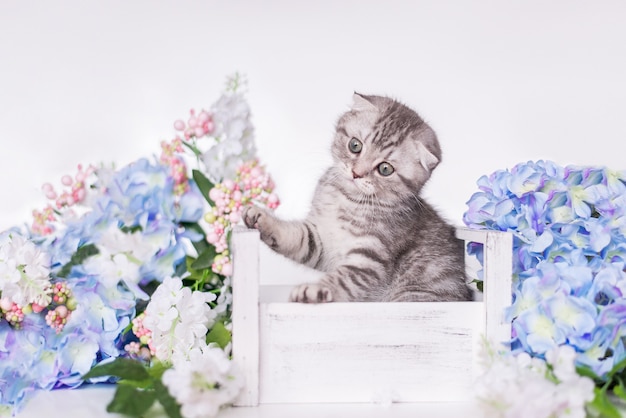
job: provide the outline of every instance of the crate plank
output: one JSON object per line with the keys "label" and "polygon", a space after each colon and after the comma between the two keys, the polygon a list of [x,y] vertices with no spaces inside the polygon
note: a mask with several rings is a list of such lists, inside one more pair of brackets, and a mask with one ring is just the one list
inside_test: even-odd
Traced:
{"label": "crate plank", "polygon": [[261,320],[260,403],[385,402],[408,402],[470,399],[475,354],[479,337],[485,331],[480,329],[480,318],[484,315],[482,302],[457,302],[451,303],[339,303],[324,305],[273,303],[261,305]]}

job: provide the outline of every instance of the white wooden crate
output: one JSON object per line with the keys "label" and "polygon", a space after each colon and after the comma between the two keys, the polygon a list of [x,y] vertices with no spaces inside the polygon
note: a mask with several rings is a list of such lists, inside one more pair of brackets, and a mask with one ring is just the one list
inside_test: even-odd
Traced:
{"label": "white wooden crate", "polygon": [[238,229],[232,235],[233,264],[233,360],[244,373],[245,388],[235,405],[242,406],[255,406],[261,403],[390,402],[462,401],[471,399],[480,339],[486,337],[492,341],[507,341],[510,337],[510,323],[505,322],[504,309],[511,304],[512,235],[508,233],[458,228],[457,237],[466,241],[484,243],[484,292],[482,301],[465,302],[411,303],[350,303],[302,304],[286,302],[289,290],[298,280],[281,285],[260,283],[260,242],[258,230]]}

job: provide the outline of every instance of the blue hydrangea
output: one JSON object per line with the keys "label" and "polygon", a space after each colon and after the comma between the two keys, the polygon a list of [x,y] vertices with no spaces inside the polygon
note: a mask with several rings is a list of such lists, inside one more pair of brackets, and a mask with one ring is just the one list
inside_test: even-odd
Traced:
{"label": "blue hydrangea", "polygon": [[[603,376],[616,364],[626,357],[624,342],[626,331],[626,172],[599,167],[560,166],[550,161],[520,163],[509,170],[500,170],[478,180],[479,191],[469,199],[463,221],[471,228],[510,231],[514,236],[514,275],[513,302],[507,314],[512,324],[511,346],[514,352],[524,351],[536,356],[542,356],[555,346],[568,345],[576,348],[578,364],[589,366],[596,374]],[[482,247],[471,243],[468,249],[482,263]]]}
{"label": "blue hydrangea", "polygon": [[[189,245],[185,240],[199,240],[198,233],[183,227],[184,223],[197,223],[204,212],[204,198],[192,179],[185,194],[174,193],[174,183],[166,166],[146,159],[141,159],[118,170],[102,170],[99,174],[98,192],[92,198],[87,212],[79,218],[66,221],[64,226],[48,237],[29,236],[50,257],[53,282],[65,266],[72,261],[75,265],[63,272],[63,278],[71,290],[77,306],[60,334],[47,325],[42,315],[28,314],[18,330],[4,321],[0,321],[0,408],[12,408],[14,412],[18,411],[25,396],[32,390],[79,386],[84,383],[82,377],[98,362],[124,355],[122,335],[135,315],[138,298],[143,291],[131,288],[122,282],[114,286],[107,286],[101,274],[87,271],[82,264],[72,259],[80,249],[90,245],[97,248],[109,228],[113,227],[141,235],[141,239],[153,246],[156,250],[140,263],[138,287],[154,282],[158,283],[173,275],[178,265],[184,263]],[[13,228],[10,232],[28,236],[29,232]]]}

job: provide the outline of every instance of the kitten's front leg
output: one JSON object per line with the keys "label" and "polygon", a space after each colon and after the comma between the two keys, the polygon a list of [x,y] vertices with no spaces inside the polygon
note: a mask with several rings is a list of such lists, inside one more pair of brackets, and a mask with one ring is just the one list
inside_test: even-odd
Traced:
{"label": "kitten's front leg", "polygon": [[246,226],[259,230],[261,239],[264,242],[275,251],[299,263],[314,267],[318,264],[321,254],[321,241],[317,233],[315,226],[308,222],[288,221],[284,221],[274,216],[269,210],[256,206],[248,206],[243,213],[243,219]]}
{"label": "kitten's front leg", "polygon": [[333,295],[331,290],[327,287],[317,283],[311,283],[307,284],[302,284],[293,288],[290,297],[290,302],[313,303],[324,303],[333,302]]}
{"label": "kitten's front leg", "polygon": [[376,284],[381,282],[382,273],[378,268],[366,267],[361,267],[353,265],[342,265],[338,269],[331,272],[322,277],[318,283],[302,284],[294,287],[290,295],[290,301],[294,302],[307,303],[348,302],[353,302],[374,300],[375,298],[371,289],[377,287]]}

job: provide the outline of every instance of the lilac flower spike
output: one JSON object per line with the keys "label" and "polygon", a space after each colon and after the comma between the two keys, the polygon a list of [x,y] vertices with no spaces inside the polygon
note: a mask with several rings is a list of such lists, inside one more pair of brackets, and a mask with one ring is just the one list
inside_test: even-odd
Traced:
{"label": "lilac flower spike", "polygon": [[[626,358],[625,342],[626,329],[626,171],[617,171],[599,167],[560,166],[550,161],[520,163],[509,170],[501,170],[477,180],[479,191],[470,198],[464,221],[470,228],[509,231],[514,234],[514,276],[513,303],[507,314],[512,323],[512,337],[510,342],[514,353],[524,352],[543,358],[548,351],[558,345],[569,345],[575,349],[577,364],[588,366],[600,376],[604,376],[616,364]],[[482,264],[481,249],[473,244],[470,248]]]}

